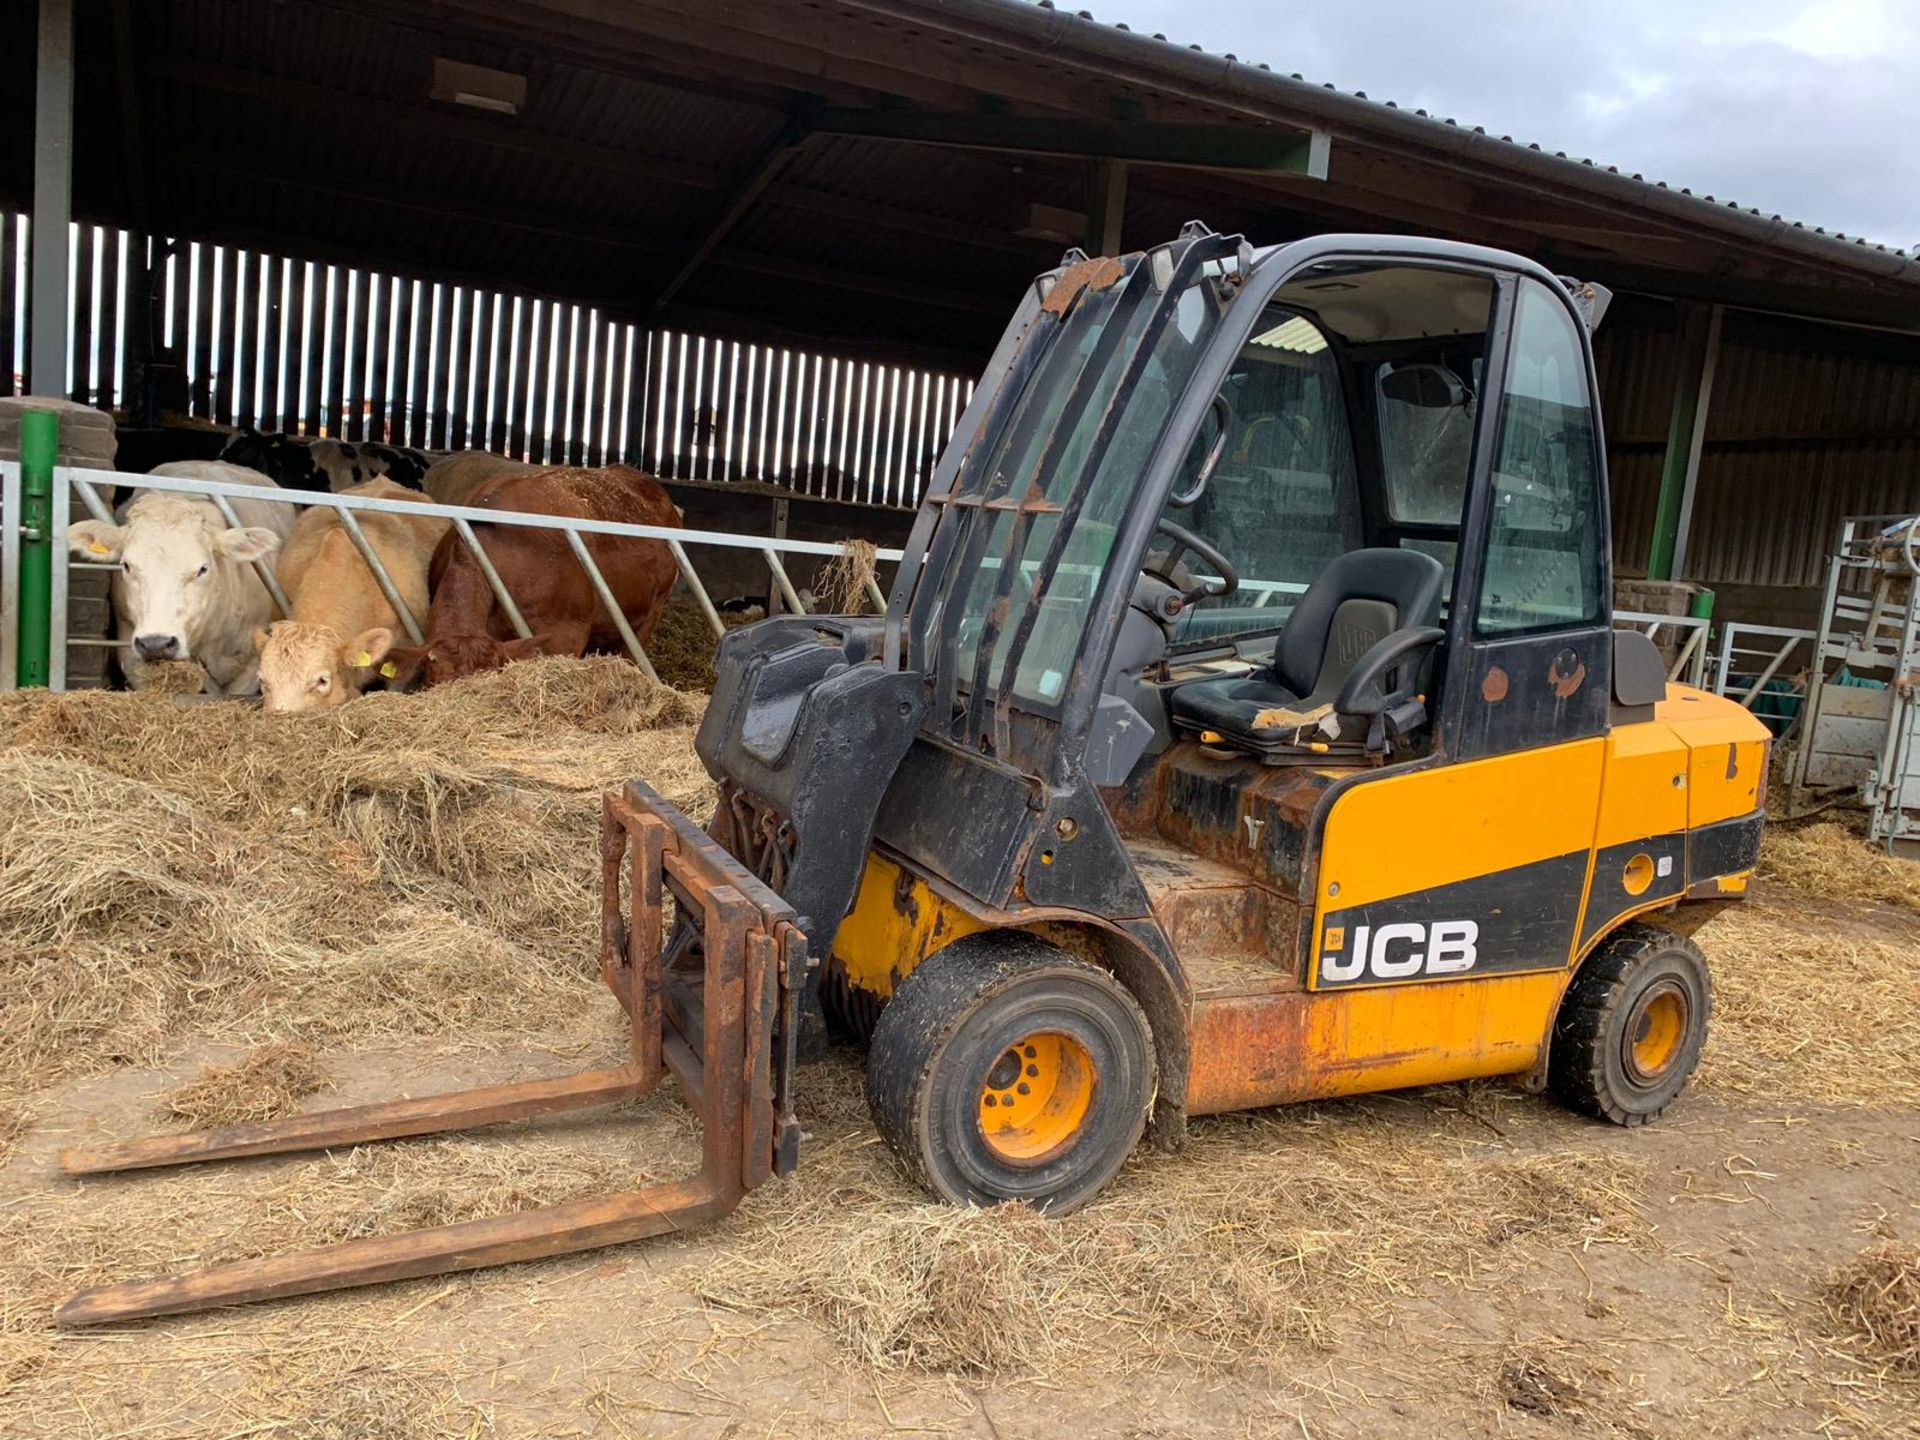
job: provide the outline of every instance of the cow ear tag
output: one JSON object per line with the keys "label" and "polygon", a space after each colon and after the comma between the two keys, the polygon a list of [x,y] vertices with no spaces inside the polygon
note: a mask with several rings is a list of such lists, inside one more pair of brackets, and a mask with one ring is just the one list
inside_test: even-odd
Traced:
{"label": "cow ear tag", "polygon": [[352,662],[356,667],[370,667],[373,663],[370,651],[362,650],[353,657]]}
{"label": "cow ear tag", "polygon": [[393,662],[389,661],[382,663],[378,672],[385,678],[395,678],[397,675],[397,668]]}
{"label": "cow ear tag", "polygon": [[97,555],[104,556],[111,554],[110,548],[96,540],[87,542],[90,553]]}

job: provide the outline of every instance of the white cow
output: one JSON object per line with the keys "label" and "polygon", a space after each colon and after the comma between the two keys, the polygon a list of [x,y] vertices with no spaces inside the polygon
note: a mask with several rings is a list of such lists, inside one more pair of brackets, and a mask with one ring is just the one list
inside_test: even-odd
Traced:
{"label": "white cow", "polygon": [[[236,499],[231,502],[241,525],[231,526],[210,498],[151,490],[137,492],[118,512],[116,524],[87,519],[69,526],[66,541],[79,558],[121,562],[112,589],[122,668],[130,685],[138,689],[151,678],[151,667],[162,662],[196,660],[207,673],[206,694],[250,695],[258,692],[258,664],[252,633],[276,616],[272,599],[251,565],[277,551],[293,526],[297,508],[290,504]],[[278,489],[266,475],[220,461],[184,461],[160,465],[151,474]]]}

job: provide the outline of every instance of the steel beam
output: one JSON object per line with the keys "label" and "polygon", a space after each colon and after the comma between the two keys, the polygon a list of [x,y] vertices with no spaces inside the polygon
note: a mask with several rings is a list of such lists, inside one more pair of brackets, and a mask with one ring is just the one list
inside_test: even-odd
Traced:
{"label": "steel beam", "polygon": [[790,120],[745,174],[678,267],[653,298],[648,312],[656,317],[687,284],[805,146],[809,137],[806,117],[803,113]]}
{"label": "steel beam", "polygon": [[73,136],[73,0],[40,0],[35,120],[30,311],[31,347],[28,378],[29,394],[64,398],[67,392],[68,315],[71,278],[69,259]]}
{"label": "steel beam", "polygon": [[1086,248],[1088,253],[1096,256],[1121,254],[1129,170],[1125,160],[1101,159],[1091,162],[1088,211],[1086,225]]}
{"label": "steel beam", "polygon": [[1724,319],[1724,307],[1716,304],[1706,309],[1694,308],[1687,312],[1682,331],[1682,364],[1674,395],[1664,464],[1647,567],[1649,579],[1672,580],[1683,578],[1699,469]]}
{"label": "steel beam", "polygon": [[1326,135],[1312,130],[1276,127],[1207,125],[1043,118],[996,114],[953,114],[924,111],[838,108],[819,111],[813,125],[819,133],[1013,153],[1081,157],[1214,170],[1245,170],[1325,177],[1328,152]]}

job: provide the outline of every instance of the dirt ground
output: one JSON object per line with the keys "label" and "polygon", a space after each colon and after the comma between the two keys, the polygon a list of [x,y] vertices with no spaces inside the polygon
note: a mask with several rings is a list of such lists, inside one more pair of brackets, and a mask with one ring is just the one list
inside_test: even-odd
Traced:
{"label": "dirt ground", "polygon": [[[391,944],[349,989],[324,989],[312,966],[353,961],[351,933],[296,944],[326,918],[317,908],[289,935],[260,918],[197,978],[177,932],[76,911],[80,945],[110,934],[117,986],[140,989],[143,953],[168,983],[127,1010],[145,1028],[128,1047],[65,1010],[74,994],[20,969],[62,964],[61,945],[1,958],[0,1025],[73,1036],[73,1057],[40,1047],[0,1082],[0,1437],[878,1436],[1611,1436],[1920,1436],[1920,1356],[1887,1349],[1832,1300],[1835,1274],[1878,1245],[1920,1243],[1920,872],[1893,869],[1836,829],[1773,832],[1755,897],[1700,932],[1716,974],[1716,1028],[1696,1084],[1658,1125],[1627,1132],[1577,1118],[1506,1083],[1481,1083],[1201,1120],[1182,1153],[1140,1152],[1099,1201],[1065,1220],[933,1206],[906,1182],[867,1121],[855,1051],[802,1071],[803,1165],[708,1230],[578,1257],[197,1316],[62,1333],[47,1323],[53,1305],[80,1286],[613,1191],[693,1168],[698,1137],[672,1087],[622,1109],[346,1152],[77,1181],[57,1172],[60,1148],[181,1126],[209,1105],[301,1095],[306,1109],[571,1071],[620,1057],[619,1009],[592,977],[592,775],[568,773],[565,806],[534,806],[530,792],[442,787],[432,821],[453,845],[462,813],[528,815],[522,875],[551,864],[552,836],[580,829],[581,865],[534,908],[494,917],[526,950],[475,949],[474,993],[463,991],[454,936],[417,979]],[[411,917],[457,902],[460,867],[367,822],[366,800],[409,778],[340,781],[342,895],[406,883]],[[520,751],[462,761],[528,781],[555,774],[558,741],[524,685],[503,697],[528,714]],[[151,714],[90,703],[69,728],[16,716],[15,742],[34,754],[71,754],[80,721],[151,726]],[[646,745],[686,747],[681,713],[604,735],[595,765],[616,774]],[[282,824],[272,806],[240,794],[193,801],[224,824]],[[540,984],[503,994],[492,967],[544,958]],[[171,796],[190,789],[134,747],[124,767]],[[255,1096],[231,1076],[203,1071],[266,1058]],[[241,894],[252,850],[214,879]],[[459,993],[438,1014],[415,993]],[[233,753],[259,739],[234,720]]]}
{"label": "dirt ground", "polygon": [[[1828,1273],[1878,1237],[1920,1235],[1920,1110],[1833,1106],[1703,1084],[1658,1126],[1628,1133],[1587,1123],[1501,1084],[1463,1086],[1203,1121],[1183,1155],[1141,1154],[1106,1200],[1072,1223],[1100,1226],[1103,1208],[1134,1217],[1169,1179],[1186,1192],[1209,1166],[1227,1163],[1261,1219],[1285,1213],[1312,1230],[1319,1188],[1298,1162],[1326,1147],[1416,1148],[1440,1167],[1371,1178],[1366,1197],[1405,1252],[1257,1347],[1199,1356],[1181,1318],[1137,1314],[1138,1295],[1059,1300],[1072,1342],[1027,1366],[922,1365],[900,1344],[873,1356],[858,1321],[789,1313],[739,1273],[783,1230],[921,1205],[898,1176],[861,1115],[857,1055],[838,1054],[806,1073],[808,1156],[800,1175],[753,1195],[738,1216],[706,1233],[563,1260],[305,1301],[70,1335],[44,1328],[45,1281],[183,1267],[198,1260],[444,1218],[430,1177],[397,1182],[393,1156],[424,1158],[485,1193],[482,1211],[668,1173],[694,1157],[692,1121],[670,1093],[603,1115],[339,1155],[77,1183],[55,1173],[61,1145],[153,1129],[155,1096],[194,1074],[210,1051],[51,1088],[0,1176],[0,1218],[11,1247],[42,1223],[66,1237],[44,1274],[6,1287],[37,1343],[0,1371],[0,1430],[9,1435],[963,1435],[1011,1438],[1034,1430],[1116,1436],[1920,1435],[1920,1385],[1881,1375],[1838,1335],[1820,1300]],[[485,1053],[455,1045],[349,1051],[328,1057],[332,1104],[561,1071],[618,1053],[609,1000],[591,1027]],[[1513,1215],[1469,1182],[1429,1256],[1394,1208],[1429,1214],[1452,1170],[1485,1176],[1571,1156],[1593,1167],[1580,1187]],[[1888,910],[1863,921],[1920,957],[1920,923]],[[1372,1250],[1363,1233],[1326,1236],[1324,1258]],[[1015,1323],[1046,1325],[1046,1303],[1010,1314]],[[1367,1223],[1342,1204],[1338,1226]],[[1462,1252],[1456,1222],[1480,1239]]]}

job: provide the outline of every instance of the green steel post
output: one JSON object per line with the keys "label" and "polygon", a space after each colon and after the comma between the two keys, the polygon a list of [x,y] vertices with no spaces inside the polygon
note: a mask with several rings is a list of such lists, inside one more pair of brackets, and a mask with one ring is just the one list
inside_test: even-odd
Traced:
{"label": "green steel post", "polygon": [[50,679],[52,570],[54,538],[50,533],[52,518],[53,471],[58,449],[58,416],[53,412],[28,409],[22,414],[20,437],[22,495],[17,683],[23,687],[46,687]]}
{"label": "green steel post", "polygon": [[1682,358],[1674,399],[1647,567],[1649,580],[1675,580],[1683,574],[1695,492],[1717,360],[1723,313],[1721,306],[1692,309],[1683,324],[1681,336]]}

